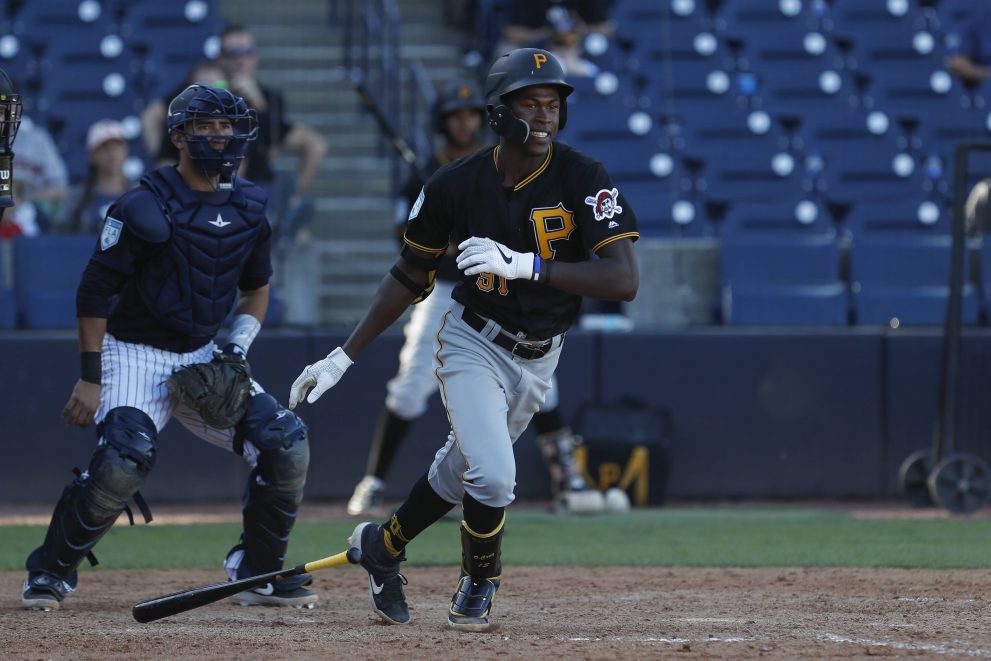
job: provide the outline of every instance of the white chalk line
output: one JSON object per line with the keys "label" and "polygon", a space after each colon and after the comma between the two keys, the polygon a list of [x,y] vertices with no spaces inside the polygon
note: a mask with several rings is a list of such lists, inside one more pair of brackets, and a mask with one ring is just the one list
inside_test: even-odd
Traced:
{"label": "white chalk line", "polygon": [[[991,658],[991,650],[956,646],[960,643],[915,643],[878,640],[863,638],[853,638],[831,633],[824,633],[815,637],[817,641],[885,648],[906,651],[921,651],[939,654],[970,656],[980,658]],[[684,644],[757,642],[768,643],[778,642],[774,639],[740,636],[693,638],[646,636],[626,636],[618,635],[589,637],[577,636],[562,638],[569,642],[618,642],[641,643]]]}

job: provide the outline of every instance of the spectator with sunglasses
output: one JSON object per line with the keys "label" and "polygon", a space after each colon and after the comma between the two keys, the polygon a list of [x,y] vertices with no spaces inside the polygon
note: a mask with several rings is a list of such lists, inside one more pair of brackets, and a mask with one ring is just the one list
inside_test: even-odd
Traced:
{"label": "spectator with sunglasses", "polygon": [[[267,189],[270,194],[270,210],[274,229],[281,237],[302,240],[306,237],[305,225],[312,214],[312,205],[307,200],[307,193],[318,171],[327,149],[326,140],[312,128],[302,123],[289,120],[282,92],[260,84],[255,75],[259,62],[255,39],[247,27],[242,25],[230,25],[222,32],[219,62],[225,73],[231,90],[246,100],[251,107],[257,110],[259,119],[259,139],[250,145],[242,169],[242,175]],[[272,162],[283,147],[298,156],[298,166],[294,177],[273,172]]]}

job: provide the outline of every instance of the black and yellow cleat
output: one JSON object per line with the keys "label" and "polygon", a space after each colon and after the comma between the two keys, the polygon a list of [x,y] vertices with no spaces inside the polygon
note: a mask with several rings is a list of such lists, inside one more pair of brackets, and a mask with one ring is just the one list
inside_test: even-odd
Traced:
{"label": "black and yellow cleat", "polygon": [[458,630],[473,632],[482,632],[489,631],[493,626],[490,615],[492,603],[500,583],[500,578],[475,578],[469,575],[463,575],[460,579],[449,610],[448,620],[451,627]]}

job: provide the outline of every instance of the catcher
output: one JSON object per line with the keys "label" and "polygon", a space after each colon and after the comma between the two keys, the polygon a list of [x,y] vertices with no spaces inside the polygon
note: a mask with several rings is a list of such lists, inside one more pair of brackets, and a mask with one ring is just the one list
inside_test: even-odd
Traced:
{"label": "catcher", "polygon": [[[260,187],[235,175],[247,144],[258,134],[255,112],[230,91],[196,84],[181,92],[168,106],[168,135],[180,154],[179,164],[153,170],[111,206],[78,289],[77,302],[81,373],[62,414],[67,423],[84,428],[95,421],[98,444],[87,469],[66,487],[56,505],[44,542],[28,556],[21,603],[28,609],[54,610],[77,585],[77,568],[112,525],[155,465],[158,434],[172,417],[202,439],[241,455],[252,468],[244,494],[243,534],[224,562],[229,578],[237,579],[281,569],[303,490],[309,461],[307,426],[253,381],[245,358],[266,314],[269,296],[271,230],[265,213],[267,197]],[[243,605],[312,607],[318,597],[305,587],[312,580],[304,574],[234,596]],[[229,335],[218,352],[214,339],[236,299],[237,305]]]}

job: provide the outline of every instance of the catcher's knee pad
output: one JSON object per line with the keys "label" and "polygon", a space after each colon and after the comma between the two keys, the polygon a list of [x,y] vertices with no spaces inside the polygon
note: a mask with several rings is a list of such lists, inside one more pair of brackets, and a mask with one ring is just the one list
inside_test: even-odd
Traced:
{"label": "catcher's knee pad", "polygon": [[92,456],[87,471],[65,488],[54,510],[44,543],[29,556],[26,568],[33,573],[43,572],[60,577],[74,588],[76,581],[76,569],[83,559],[110,528],[131,497],[135,494],[154,464],[157,431],[151,419],[139,409],[120,406],[110,411],[97,430],[103,440]]}
{"label": "catcher's knee pad", "polygon": [[251,398],[245,418],[236,426],[234,441],[236,451],[240,453],[246,440],[259,450],[257,465],[258,474],[265,483],[284,490],[302,490],[309,461],[308,426],[294,413],[284,408],[270,394],[262,393]]}

